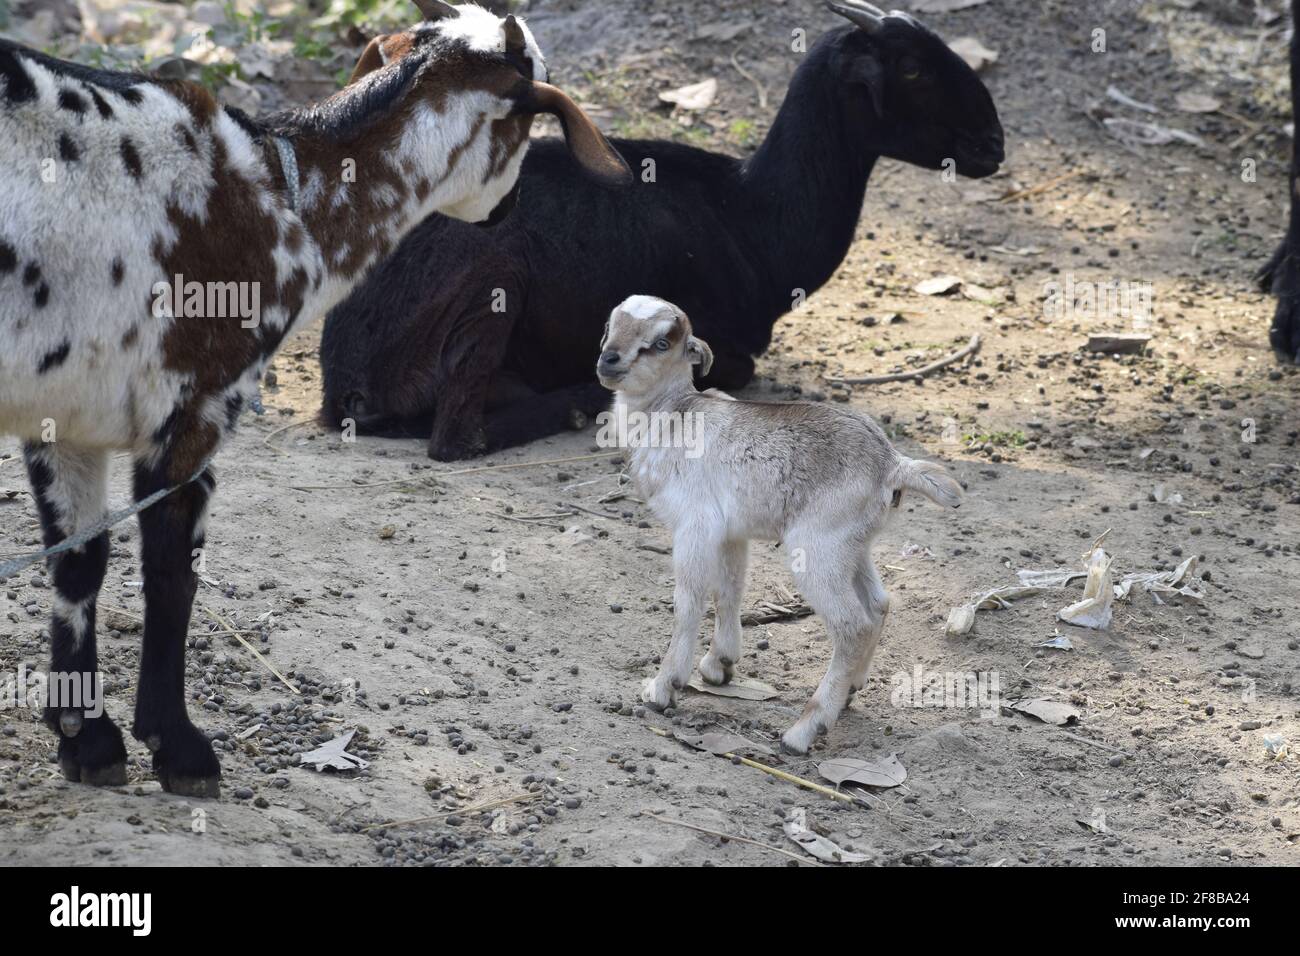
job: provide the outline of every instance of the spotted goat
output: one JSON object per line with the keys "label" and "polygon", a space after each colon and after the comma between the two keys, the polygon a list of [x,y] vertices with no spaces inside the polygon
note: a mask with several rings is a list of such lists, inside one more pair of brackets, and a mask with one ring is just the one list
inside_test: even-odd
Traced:
{"label": "spotted goat", "polygon": [[[472,5],[415,0],[423,19],[408,31],[377,37],[366,49],[347,88],[316,105],[257,120],[220,105],[199,85],[142,75],[91,70],[0,40],[0,164],[7,182],[0,192],[0,432],[21,439],[48,549],[104,524],[110,455],[130,452],[136,502],[176,489],[140,514],[145,620],[133,732],[153,752],[153,769],[167,791],[211,797],[219,790],[220,767],[208,738],[189,721],[184,700],[185,646],[196,583],[193,553],[204,545],[207,506],[215,486],[210,460],[250,400],[275,350],[303,321],[324,314],[417,222],[436,212],[470,222],[498,220],[511,205],[534,114],[557,114],[579,163],[599,180],[623,181],[627,167],[573,101],[548,83],[543,57],[525,24]],[[110,553],[106,532],[48,559],[55,590],[50,674],[93,675],[97,670],[95,605]],[[59,738],[58,759],[68,779],[94,784],[123,784],[126,754],[122,734],[100,708],[51,699],[44,716]]]}

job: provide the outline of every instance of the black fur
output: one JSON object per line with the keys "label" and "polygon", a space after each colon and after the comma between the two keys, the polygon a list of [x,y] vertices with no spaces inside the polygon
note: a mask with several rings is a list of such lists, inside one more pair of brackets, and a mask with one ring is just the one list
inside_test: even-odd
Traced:
{"label": "black fur", "polygon": [[[598,344],[610,310],[630,293],[655,294],[680,305],[715,351],[715,366],[702,385],[738,389],[752,378],[755,357],[768,348],[774,323],[793,306],[797,288],[809,295],[831,278],[852,243],[869,173],[882,154],[937,169],[950,156],[965,175],[988,175],[1002,160],[1002,131],[988,90],[939,38],[918,25],[899,22],[884,36],[841,27],[819,40],[796,73],[778,117],[761,148],[747,161],[672,143],[614,140],[638,179],[625,191],[602,190],[583,177],[561,141],[535,142],[524,162],[519,206],[494,230],[434,217],[425,222],[328,317],[323,339],[324,420],[335,426],[350,417],[362,432],[401,433],[412,420],[433,419],[430,454],[441,459],[459,458],[553,434],[605,406],[608,396],[592,386]],[[898,65],[908,55],[928,66],[924,87],[899,88]],[[640,180],[646,159],[654,160],[655,183]]]}
{"label": "black fur", "polygon": [[28,53],[26,49],[6,40],[0,39],[0,78],[5,79],[5,100],[12,104],[19,104],[33,100],[36,96],[35,84],[22,64],[19,52]]}
{"label": "black fur", "polygon": [[[1296,193],[1300,186],[1300,144],[1294,144],[1289,179],[1290,215],[1287,235],[1257,276],[1264,290],[1275,294],[1278,300],[1270,333],[1270,343],[1279,361],[1300,363],[1300,206]],[[1292,3],[1294,29],[1290,50],[1290,69],[1293,118],[1300,117],[1300,3]]]}
{"label": "black fur", "polygon": [[0,240],[0,275],[5,275],[13,272],[17,266],[17,256],[15,250],[11,246]]}
{"label": "black fur", "polygon": [[120,151],[123,163],[129,175],[138,181],[143,175],[143,168],[141,159],[137,148],[130,139],[124,137],[120,143]]}
{"label": "black fur", "polygon": [[79,94],[71,90],[63,89],[59,91],[58,100],[58,105],[62,108],[79,115],[84,115],[88,109],[88,105],[85,99]]}
{"label": "black fur", "polygon": [[70,342],[65,341],[55,350],[45,355],[40,362],[38,370],[39,374],[44,374],[63,365],[67,358],[70,352]]}
{"label": "black fur", "polygon": [[59,136],[59,146],[60,158],[65,162],[76,162],[80,157],[80,152],[70,135],[64,133]]}

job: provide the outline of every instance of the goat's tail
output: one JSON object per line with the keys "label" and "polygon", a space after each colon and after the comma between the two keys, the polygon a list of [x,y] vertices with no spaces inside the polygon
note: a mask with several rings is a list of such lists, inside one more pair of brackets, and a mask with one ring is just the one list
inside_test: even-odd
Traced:
{"label": "goat's tail", "polygon": [[893,507],[897,507],[901,499],[902,490],[906,488],[918,492],[937,504],[948,507],[956,507],[960,505],[963,495],[962,488],[956,480],[946,473],[942,465],[933,462],[911,459],[900,455],[890,484],[894,489]]}

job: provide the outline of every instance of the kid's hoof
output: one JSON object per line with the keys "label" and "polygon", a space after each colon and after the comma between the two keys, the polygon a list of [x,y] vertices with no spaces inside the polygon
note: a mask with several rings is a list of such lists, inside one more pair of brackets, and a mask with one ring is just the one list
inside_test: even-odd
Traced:
{"label": "kid's hoof", "polygon": [[734,677],[734,664],[723,658],[716,657],[710,652],[700,661],[699,670],[702,679],[707,683],[714,686],[722,686],[728,684]]}
{"label": "kid's hoof", "polygon": [[574,431],[581,431],[586,429],[589,423],[588,417],[582,410],[574,408],[569,410],[568,417],[568,427]]}
{"label": "kid's hoof", "polygon": [[675,703],[675,694],[672,690],[667,688],[656,678],[651,678],[643,682],[640,696],[643,703],[657,711],[662,711]]}

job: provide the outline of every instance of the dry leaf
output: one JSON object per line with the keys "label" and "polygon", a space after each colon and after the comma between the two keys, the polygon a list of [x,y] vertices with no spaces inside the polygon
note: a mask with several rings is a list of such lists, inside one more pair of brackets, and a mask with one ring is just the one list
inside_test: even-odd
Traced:
{"label": "dry leaf", "polygon": [[868,855],[846,851],[830,840],[816,833],[807,827],[805,808],[791,808],[788,812],[784,826],[786,835],[808,853],[820,860],[833,863],[861,863],[871,860]]}
{"label": "dry leaf", "polygon": [[820,763],[817,768],[819,775],[835,784],[852,783],[879,788],[889,788],[898,786],[903,783],[907,776],[907,772],[895,754],[891,754],[886,759],[874,761],[866,761],[854,758],[834,758]]}
{"label": "dry leaf", "polygon": [[978,38],[966,36],[955,39],[948,44],[951,50],[956,53],[976,72],[981,71],[984,67],[997,61],[999,56],[998,52],[987,48]]}
{"label": "dry leaf", "polygon": [[318,749],[299,755],[301,765],[313,765],[318,772],[328,768],[344,771],[364,769],[369,766],[368,761],[346,752],[346,747],[356,732],[355,728],[343,732],[333,739],[321,745]]}
{"label": "dry leaf", "polygon": [[928,296],[948,294],[957,290],[962,286],[962,280],[958,277],[951,275],[943,275],[921,281],[913,288],[917,293]]}
{"label": "dry leaf", "polygon": [[755,701],[765,701],[779,696],[779,692],[774,688],[760,681],[751,678],[735,677],[726,685],[716,686],[704,682],[698,674],[693,675],[688,685],[691,689],[704,693],[723,697]]}
{"label": "dry leaf", "polygon": [[703,110],[712,105],[717,95],[718,84],[716,79],[710,78],[698,83],[688,85],[672,90],[659,93],[659,100],[688,110]]}
{"label": "dry leaf", "polygon": [[393,538],[395,535],[397,530],[395,525],[390,524],[382,527],[379,532],[379,537],[383,540],[387,540]]}
{"label": "dry leaf", "polygon": [[1039,698],[1015,701],[1010,704],[1011,709],[1034,717],[1044,722],[1058,726],[1064,726],[1077,723],[1081,715],[1080,711],[1071,705],[1062,702]]}
{"label": "dry leaf", "polygon": [[674,732],[674,737],[680,741],[695,749],[709,752],[719,756],[736,753],[757,753],[771,756],[775,752],[765,745],[752,741],[738,734],[723,732],[708,733],[703,735],[691,734],[679,730]]}

